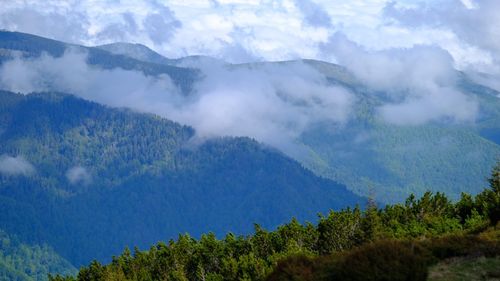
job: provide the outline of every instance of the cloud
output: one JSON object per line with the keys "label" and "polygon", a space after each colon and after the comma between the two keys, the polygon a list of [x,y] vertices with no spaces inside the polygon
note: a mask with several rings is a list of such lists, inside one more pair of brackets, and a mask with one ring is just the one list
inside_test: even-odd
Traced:
{"label": "cloud", "polygon": [[161,75],[157,77],[146,76],[141,72],[124,70],[119,68],[111,70],[106,70],[86,64],[87,54],[77,49],[68,49],[62,57],[54,57],[44,54],[38,58],[29,59],[17,58],[3,63],[0,69],[0,87],[6,90],[23,93],[46,91],[52,90],[74,94],[83,98],[116,107],[128,107],[147,112],[159,113],[169,109],[162,106],[172,105],[178,90],[167,75]]}
{"label": "cloud", "polygon": [[272,65],[244,65],[232,67],[207,66],[202,69],[207,77],[195,85],[196,95],[194,99],[188,103],[182,111],[176,112],[172,119],[191,125],[196,129],[198,137],[203,138],[222,135],[241,136],[250,136],[264,142],[281,148],[292,143],[307,127],[317,122],[329,122],[337,124],[342,124],[348,120],[354,97],[348,90],[338,86],[329,85],[325,77],[307,65],[301,62]]}
{"label": "cloud", "polygon": [[439,29],[451,32],[456,36],[462,46],[462,49],[468,49],[473,51],[466,52],[468,56],[463,56],[458,63],[464,71],[472,72],[471,76],[477,76],[477,72],[482,72],[490,74],[490,79],[487,80],[483,79],[485,85],[492,85],[499,91],[500,87],[495,86],[500,79],[500,40],[500,16],[497,15],[500,8],[500,2],[495,0],[467,0],[459,1],[443,0],[438,3],[432,2],[421,2],[410,7],[401,6],[394,2],[388,4],[384,9],[384,16],[395,21],[395,24],[412,30],[416,30],[424,28],[431,29]]}
{"label": "cloud", "polygon": [[113,1],[103,1],[99,2],[70,0],[66,1],[47,1],[41,2],[28,0],[23,2],[17,1],[3,1],[0,11],[0,28],[30,33],[72,43],[83,44],[103,44],[121,41],[133,41],[140,42],[150,45],[161,45],[168,42],[182,24],[176,17],[174,12],[167,6],[156,0],[138,1],[121,1],[117,3]]}
{"label": "cloud", "polygon": [[150,13],[144,18],[143,22],[144,28],[151,39],[155,44],[159,45],[168,41],[172,36],[177,28],[181,28],[182,24],[175,16],[172,10],[168,7],[161,4],[156,1],[151,1],[153,8],[154,12]]}
{"label": "cloud", "polygon": [[[0,27],[6,29],[24,31],[51,38],[57,38],[71,42],[82,42],[89,37],[87,30],[90,24],[88,17],[84,13],[72,12],[66,15],[62,12],[39,9],[27,6],[22,6],[18,8],[8,9],[3,8],[0,12]],[[2,1],[2,6],[6,3]]]}
{"label": "cloud", "polygon": [[422,124],[430,121],[449,120],[460,122],[474,121],[478,110],[478,104],[473,98],[461,92],[457,86],[458,78],[453,59],[448,53],[439,47],[427,46],[416,46],[404,49],[389,49],[381,51],[369,51],[346,38],[344,34],[338,33],[331,38],[329,43],[323,46],[323,51],[334,56],[339,63],[345,66],[372,90],[382,92],[386,102],[378,108],[380,114],[386,121],[397,124]]}
{"label": "cloud", "polygon": [[496,55],[500,55],[500,42],[498,39],[500,36],[500,18],[497,13],[500,9],[500,2],[495,0],[457,1],[445,0],[438,3],[433,3],[421,2],[412,7],[400,7],[394,2],[388,4],[384,10],[384,15],[390,18],[397,20],[400,24],[411,27],[431,26],[449,29],[468,44],[478,46],[495,53]]}
{"label": "cloud", "polygon": [[64,1],[50,0],[44,1],[27,0],[23,1],[3,1],[0,11],[0,28],[31,33],[80,44],[97,45],[123,41],[143,44],[168,57],[176,58],[191,55],[206,55],[236,63],[266,60],[285,60],[301,58],[327,59],[319,48],[336,32],[341,32],[360,45],[375,49],[410,47],[416,44],[435,44],[448,51],[454,58],[457,66],[470,65],[487,72],[494,70],[485,69],[484,63],[500,74],[498,63],[490,60],[489,55],[498,54],[499,46],[498,34],[500,25],[497,13],[499,2],[495,0],[441,0],[435,1],[423,0],[419,2],[408,0],[358,0],[346,2],[342,0],[232,1],[201,0],[197,1],[157,1],[153,0],[139,1],[128,0],[114,1]]}
{"label": "cloud", "polygon": [[32,175],[36,171],[33,165],[21,156],[12,157],[4,154],[4,155],[0,156],[0,174],[6,175],[17,176],[21,175],[26,176]]}
{"label": "cloud", "polygon": [[295,4],[301,11],[303,15],[306,22],[310,25],[317,27],[324,27],[328,28],[332,26],[331,18],[324,8],[319,5],[311,0],[295,0]]}
{"label": "cloud", "polygon": [[91,175],[85,167],[79,166],[74,166],[67,171],[65,175],[69,182],[73,185],[81,184],[82,185],[88,185],[92,182],[92,178]]}
{"label": "cloud", "polygon": [[195,128],[197,140],[220,136],[248,136],[286,150],[307,127],[317,122],[330,122],[341,125],[348,120],[354,97],[348,90],[338,86],[330,85],[324,76],[311,67],[301,62],[294,62],[271,65],[254,64],[229,66],[201,60],[197,63],[203,73],[204,78],[195,83],[193,92],[188,95],[181,94],[167,75],[153,76],[146,76],[142,72],[119,69],[105,70],[87,64],[85,54],[71,48],[63,56],[55,58],[45,54],[38,58],[30,59],[16,58],[6,62],[0,67],[0,88],[11,91],[24,93],[55,90],[74,94],[83,98],[116,107],[127,107],[143,112],[150,112]]}

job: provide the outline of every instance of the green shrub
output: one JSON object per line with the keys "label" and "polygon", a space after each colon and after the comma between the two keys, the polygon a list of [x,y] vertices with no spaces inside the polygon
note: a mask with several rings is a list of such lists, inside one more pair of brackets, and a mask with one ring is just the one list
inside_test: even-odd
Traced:
{"label": "green shrub", "polygon": [[427,280],[429,260],[426,250],[413,243],[405,242],[394,240],[386,240],[364,245],[349,252],[339,258],[332,274],[328,280],[363,281],[389,280],[422,281]]}
{"label": "green shrub", "polygon": [[315,281],[314,275],[315,269],[315,261],[312,259],[304,255],[300,255],[298,256],[294,256],[281,261],[277,265],[275,269],[267,279],[269,281]]}
{"label": "green shrub", "polygon": [[429,250],[435,258],[439,260],[452,257],[469,256],[484,256],[491,257],[500,254],[500,247],[498,241],[487,240],[474,235],[450,235],[438,238],[437,238],[423,242],[423,246]]}

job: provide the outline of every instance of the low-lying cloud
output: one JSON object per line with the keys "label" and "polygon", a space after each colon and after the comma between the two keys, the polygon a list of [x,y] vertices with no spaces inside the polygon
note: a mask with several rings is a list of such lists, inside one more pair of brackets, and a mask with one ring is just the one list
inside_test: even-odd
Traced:
{"label": "low-lying cloud", "polygon": [[27,176],[31,175],[35,173],[35,169],[33,165],[22,156],[13,157],[5,154],[0,156],[0,174],[12,176]]}
{"label": "low-lying cloud", "polygon": [[404,49],[389,49],[381,51],[373,51],[365,49],[346,38],[343,34],[335,34],[328,43],[323,46],[324,52],[334,56],[339,63],[345,66],[364,83],[371,89],[381,93],[386,102],[378,108],[380,115],[388,122],[401,125],[410,124],[421,124],[431,121],[451,120],[457,122],[469,122],[474,121],[478,110],[478,103],[474,98],[460,91],[457,85],[458,79],[458,73],[455,69],[453,59],[448,53],[439,47],[427,46],[416,46]]}
{"label": "low-lying cloud", "polygon": [[18,57],[2,64],[0,68],[0,88],[14,92],[25,93],[48,91],[59,91],[74,94],[83,98],[116,107],[128,107],[147,112],[161,113],[162,106],[169,106],[175,99],[178,90],[167,75],[151,76],[145,76],[142,72],[125,70],[118,68],[111,70],[106,70],[87,64],[87,54],[77,49],[70,49],[62,57],[55,57],[45,54],[38,58],[26,59]]}
{"label": "low-lying cloud", "polygon": [[69,169],[68,169],[65,175],[69,182],[73,185],[89,185],[92,181],[92,177],[89,171],[85,167],[81,166],[75,166]]}
{"label": "low-lying cloud", "polygon": [[251,65],[228,66],[208,63],[202,65],[201,69],[205,77],[194,85],[194,91],[189,95],[182,95],[167,75],[147,76],[140,72],[120,69],[106,70],[86,64],[86,54],[75,50],[69,50],[61,57],[53,57],[46,55],[33,59],[16,58],[3,64],[0,68],[0,87],[7,90],[24,93],[55,90],[74,94],[83,98],[116,107],[126,107],[145,112],[151,112],[175,121],[192,126],[196,129],[196,137],[201,140],[217,136],[248,136],[286,150],[293,144],[294,139],[313,123],[325,121],[341,124],[348,120],[354,97],[349,91],[339,86],[330,85],[324,76],[310,66],[300,62],[270,65],[259,64]]}
{"label": "low-lying cloud", "polygon": [[210,137],[222,135],[249,136],[279,147],[298,137],[307,127],[316,122],[325,121],[343,124],[348,118],[354,98],[349,91],[341,87],[329,85],[325,77],[310,67],[301,62],[294,62],[280,65],[243,65],[229,68],[223,67],[207,67],[203,69],[207,77],[195,85],[196,92],[194,100],[184,106],[184,110],[175,112],[174,120],[183,120],[197,129],[198,137]]}

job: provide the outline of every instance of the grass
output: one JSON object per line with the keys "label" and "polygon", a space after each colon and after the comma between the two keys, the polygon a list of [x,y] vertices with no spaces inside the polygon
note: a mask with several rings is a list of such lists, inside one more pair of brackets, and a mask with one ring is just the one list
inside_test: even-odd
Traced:
{"label": "grass", "polygon": [[500,280],[500,257],[491,258],[479,257],[476,258],[467,257],[463,258],[453,258],[445,260],[432,267],[429,273],[428,281],[465,281]]}

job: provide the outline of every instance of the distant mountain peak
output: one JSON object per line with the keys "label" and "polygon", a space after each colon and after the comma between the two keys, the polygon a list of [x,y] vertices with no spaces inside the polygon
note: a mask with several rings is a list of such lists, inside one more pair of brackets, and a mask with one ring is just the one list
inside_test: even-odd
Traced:
{"label": "distant mountain peak", "polygon": [[173,64],[173,60],[167,58],[154,51],[148,47],[138,43],[134,43],[119,42],[97,46],[95,47],[107,51],[113,54],[127,56],[141,61],[160,64]]}

